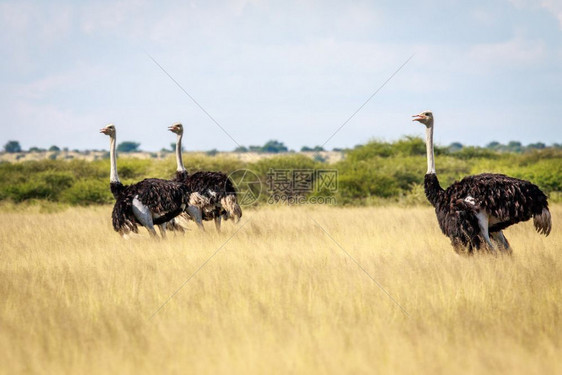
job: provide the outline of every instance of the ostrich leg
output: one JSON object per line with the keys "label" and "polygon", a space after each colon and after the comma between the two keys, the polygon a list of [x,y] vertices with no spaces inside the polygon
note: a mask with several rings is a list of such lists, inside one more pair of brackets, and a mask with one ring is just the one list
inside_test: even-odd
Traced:
{"label": "ostrich leg", "polygon": [[186,211],[197,224],[200,229],[204,231],[205,231],[205,229],[202,223],[202,215],[201,211],[198,207],[192,206],[188,206],[187,210]]}
{"label": "ostrich leg", "polygon": [[491,251],[494,253],[496,252],[496,248],[490,239],[488,227],[488,214],[487,216],[485,212],[479,211],[476,215],[481,233],[483,238],[484,238]]}
{"label": "ostrich leg", "polygon": [[166,223],[165,223],[158,225],[159,230],[162,238],[165,239],[167,238],[166,233]]}
{"label": "ostrich leg", "polygon": [[154,228],[152,216],[148,207],[147,207],[135,197],[133,200],[133,205],[132,207],[133,213],[138,221],[145,227],[146,227],[152,237],[157,237],[157,234]]}
{"label": "ostrich leg", "polygon": [[499,232],[490,233],[491,238],[497,243],[501,245],[499,247],[501,251],[506,251],[504,252],[509,253],[513,252],[509,244],[502,231],[497,231]]}
{"label": "ostrich leg", "polygon": [[218,217],[217,215],[214,219],[215,226],[218,232],[222,231],[221,230],[221,216],[219,215]]}
{"label": "ostrich leg", "polygon": [[509,243],[504,235],[502,231],[499,231],[500,242],[501,240],[506,250],[508,250],[510,253],[512,250],[510,246]]}

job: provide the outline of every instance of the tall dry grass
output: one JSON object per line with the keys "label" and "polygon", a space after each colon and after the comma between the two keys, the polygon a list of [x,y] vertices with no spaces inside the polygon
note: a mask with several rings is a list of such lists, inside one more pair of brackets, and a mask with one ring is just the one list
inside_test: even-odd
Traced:
{"label": "tall dry grass", "polygon": [[153,241],[145,235],[126,242],[110,229],[110,207],[76,208],[50,214],[10,210],[0,215],[0,371],[7,373],[102,373],[285,374],[460,373],[545,374],[562,372],[562,206],[552,207],[554,228],[548,239],[536,234],[530,223],[520,224],[505,231],[514,249],[513,257],[460,257],[454,254],[429,208],[337,208],[317,207],[267,208],[245,212],[241,225],[225,224],[223,234],[217,234],[211,224],[205,234],[193,229],[184,236],[171,236],[168,241]]}

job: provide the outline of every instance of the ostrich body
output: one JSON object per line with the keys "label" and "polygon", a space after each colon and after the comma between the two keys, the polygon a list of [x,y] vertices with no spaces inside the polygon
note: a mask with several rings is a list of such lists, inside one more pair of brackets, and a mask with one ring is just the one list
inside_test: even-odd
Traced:
{"label": "ostrich body", "polygon": [[183,135],[183,126],[179,122],[167,128],[177,135],[176,148],[176,160],[177,164],[176,175],[173,181],[179,182],[185,185],[191,193],[190,202],[192,202],[187,212],[192,219],[195,220],[199,227],[203,229],[201,220],[214,220],[217,230],[220,231],[221,221],[223,218],[227,220],[231,218],[237,221],[241,218],[242,212],[237,200],[237,195],[236,190],[232,182],[225,173],[218,172],[202,171],[189,175],[183,164],[181,143]]}
{"label": "ostrich body", "polygon": [[445,189],[440,186],[435,169],[433,138],[433,114],[428,110],[414,116],[413,121],[418,121],[426,126],[426,145],[428,169],[424,179],[425,194],[430,203],[434,206],[439,225],[443,233],[450,238],[455,251],[459,253],[466,251],[472,253],[485,245],[493,254],[498,249],[511,254],[510,245],[503,234],[502,230],[514,224],[533,218],[534,225],[538,233],[548,236],[551,230],[551,217],[548,207],[547,197],[538,187],[530,182],[500,174],[485,173],[466,177]]}
{"label": "ostrich body", "polygon": [[112,123],[99,131],[110,137],[110,189],[116,200],[112,214],[113,227],[121,236],[125,237],[131,232],[138,233],[138,224],[144,225],[152,236],[157,236],[153,225],[158,225],[162,236],[165,237],[165,228],[167,223],[186,209],[188,202],[189,192],[186,185],[171,181],[153,178],[145,179],[137,183],[129,185],[123,185],[120,181],[117,173],[116,156],[116,128]]}

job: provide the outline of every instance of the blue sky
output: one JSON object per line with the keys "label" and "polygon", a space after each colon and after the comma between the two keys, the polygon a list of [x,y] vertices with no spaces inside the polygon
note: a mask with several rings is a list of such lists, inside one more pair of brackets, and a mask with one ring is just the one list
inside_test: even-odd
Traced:
{"label": "blue sky", "polygon": [[[118,141],[133,140],[141,143],[141,149],[154,151],[168,146],[175,139],[165,128],[180,120],[186,129],[185,147],[190,150],[232,150],[238,145],[262,144],[276,138],[294,149],[322,144],[412,55],[411,59],[324,147],[349,147],[373,139],[394,140],[406,135],[423,135],[423,127],[411,121],[411,115],[430,108],[434,112],[436,143],[445,145],[455,141],[473,145],[484,145],[491,141],[507,141],[562,143],[562,130],[558,123],[562,110],[562,0],[382,1],[269,1],[265,0],[199,1],[0,1],[0,78],[1,144],[18,139],[23,148],[57,146],[82,149],[108,149],[107,138],[97,131],[111,121],[118,128]],[[153,58],[211,115],[210,119],[149,57]],[[235,140],[224,134],[215,121]]]}

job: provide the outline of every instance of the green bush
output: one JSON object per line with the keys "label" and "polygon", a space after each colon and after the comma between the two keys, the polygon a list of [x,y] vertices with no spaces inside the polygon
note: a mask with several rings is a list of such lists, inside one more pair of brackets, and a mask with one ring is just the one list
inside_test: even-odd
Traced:
{"label": "green bush", "polygon": [[399,201],[401,205],[409,206],[424,205],[430,205],[426,198],[423,184],[413,184],[409,190],[400,196]]}
{"label": "green bush", "polygon": [[5,189],[8,197],[17,202],[33,199],[43,199],[53,201],[57,201],[61,192],[70,187],[74,182],[75,178],[70,172],[48,171],[43,171],[29,176],[30,178],[14,184]]}
{"label": "green bush", "polygon": [[6,191],[6,196],[12,200],[16,202],[21,202],[26,200],[37,199],[52,200],[53,196],[53,192],[51,188],[45,184],[40,182],[29,181],[27,182],[21,183],[8,188]]}
{"label": "green bush", "polygon": [[420,138],[408,136],[396,142],[392,145],[395,152],[407,156],[426,155],[426,148],[425,141]]}
{"label": "green bush", "polygon": [[[386,200],[406,204],[418,204],[424,200],[423,181],[426,168],[425,144],[421,138],[406,137],[393,143],[373,141],[346,151],[344,160],[331,165],[319,158],[315,159],[299,154],[286,154],[260,159],[254,162],[245,162],[224,153],[211,157],[203,154],[184,154],[184,165],[190,173],[203,170],[212,171],[221,171],[227,174],[240,169],[248,169],[256,173],[263,183],[263,189],[268,189],[267,178],[271,170],[309,170],[336,169],[338,174],[338,192],[328,191],[294,192],[294,194],[324,197],[335,195],[338,204],[377,204]],[[79,160],[46,160],[11,163],[0,163],[0,200],[18,202],[37,200],[81,205],[109,203],[113,201],[108,185],[110,166],[108,159],[91,161]],[[441,185],[445,187],[467,175],[487,172],[500,173],[528,180],[538,185],[550,198],[551,202],[562,200],[562,149],[550,147],[530,149],[520,153],[475,147],[464,147],[459,151],[451,152],[446,148],[436,147],[436,166]],[[126,184],[137,182],[148,177],[171,179],[176,171],[175,155],[171,154],[162,160],[123,158],[118,158],[118,170],[121,180]],[[262,194],[261,202],[265,202],[269,194]]]}
{"label": "green bush", "polygon": [[346,159],[351,162],[355,162],[359,161],[372,159],[376,157],[389,157],[394,154],[394,149],[393,151],[392,145],[384,142],[376,141],[371,141],[364,145],[360,145],[353,149],[346,152]]}
{"label": "green bush", "polygon": [[314,169],[320,167],[322,164],[306,156],[298,154],[291,154],[293,155],[273,156],[275,157],[261,159],[256,162],[249,165],[246,168],[250,169],[260,176],[265,178],[271,169],[277,170],[281,170],[285,169],[290,170],[299,170]]}
{"label": "green bush", "polygon": [[350,163],[340,163],[339,175],[339,196],[345,202],[349,202],[355,200],[359,200],[373,196],[387,198],[398,194],[400,190],[397,180],[385,172],[382,164],[374,163],[372,160],[368,162],[363,161],[350,165]]}
{"label": "green bush", "polygon": [[498,153],[489,149],[482,148],[478,147],[468,146],[469,147],[464,147],[459,151],[449,154],[452,156],[460,159],[467,160],[477,158],[497,159],[499,157]]}
{"label": "green bush", "polygon": [[61,196],[61,201],[73,205],[80,205],[99,204],[110,203],[114,200],[109,188],[109,183],[104,181],[94,180],[81,180],[76,182],[73,186],[63,192]]}

